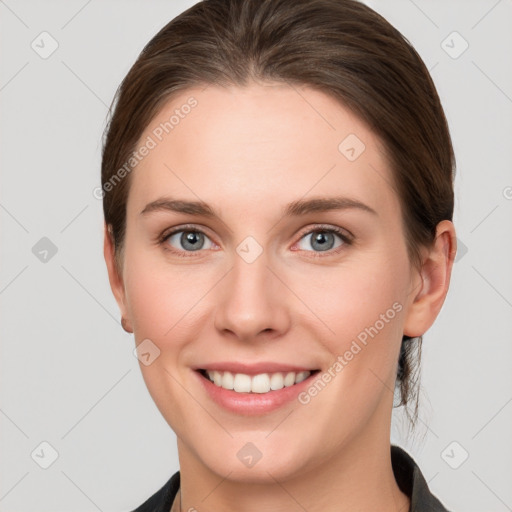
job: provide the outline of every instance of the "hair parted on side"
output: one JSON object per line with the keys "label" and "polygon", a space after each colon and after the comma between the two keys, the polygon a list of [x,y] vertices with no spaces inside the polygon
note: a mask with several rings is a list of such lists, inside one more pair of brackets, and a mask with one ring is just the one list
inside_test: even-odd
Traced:
{"label": "hair parted on side", "polygon": [[[177,93],[191,87],[211,84],[242,87],[252,82],[270,81],[309,86],[333,97],[364,121],[383,143],[385,155],[393,174],[393,186],[400,201],[403,226],[410,260],[418,269],[421,264],[421,248],[432,246],[438,222],[452,219],[454,204],[453,181],[455,169],[455,159],[447,121],[431,76],[417,52],[398,30],[372,9],[355,0],[203,0],[186,10],[163,27],[147,44],[117,90],[104,136],[101,172],[104,217],[114,244],[118,269],[122,268],[122,257],[126,223],[126,206],[131,181],[129,173],[113,187],[104,186],[126,163],[136,148],[142,134],[163,105]],[[421,337],[414,339],[404,336],[397,366],[397,386],[400,398],[413,427],[417,418],[418,399],[414,391],[418,381],[413,376],[421,351],[413,351],[413,344],[421,346]],[[411,414],[409,407],[414,398],[416,402]]]}

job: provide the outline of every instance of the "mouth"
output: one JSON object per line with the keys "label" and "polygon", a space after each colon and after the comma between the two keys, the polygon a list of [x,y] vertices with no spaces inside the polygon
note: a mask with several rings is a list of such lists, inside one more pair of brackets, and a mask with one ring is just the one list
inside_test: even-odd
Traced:
{"label": "mouth", "polygon": [[284,388],[293,387],[319,372],[319,369],[298,371],[263,373],[252,375],[241,373],[236,373],[228,371],[197,369],[196,371],[205,379],[222,389],[242,394],[271,394]]}

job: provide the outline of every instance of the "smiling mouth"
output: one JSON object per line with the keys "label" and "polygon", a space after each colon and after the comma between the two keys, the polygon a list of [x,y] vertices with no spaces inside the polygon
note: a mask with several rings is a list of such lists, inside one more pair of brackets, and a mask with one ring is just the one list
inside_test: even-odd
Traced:
{"label": "smiling mouth", "polygon": [[224,389],[234,391],[238,393],[256,393],[263,394],[293,386],[318,373],[320,370],[294,372],[285,372],[263,373],[256,375],[251,375],[240,373],[234,373],[227,371],[215,371],[200,369],[197,372],[215,385]]}

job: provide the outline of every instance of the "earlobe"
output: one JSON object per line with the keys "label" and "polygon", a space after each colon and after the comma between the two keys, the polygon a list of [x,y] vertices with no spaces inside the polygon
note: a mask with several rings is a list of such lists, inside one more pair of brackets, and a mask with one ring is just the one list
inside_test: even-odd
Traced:
{"label": "earlobe", "polygon": [[420,274],[420,284],[411,291],[411,302],[404,325],[404,335],[415,337],[423,335],[431,326],[440,312],[448,291],[456,249],[456,241],[454,225],[451,221],[443,220],[437,225],[436,236],[433,246],[427,253],[424,259]]}
{"label": "earlobe", "polygon": [[126,298],[122,274],[119,271],[116,264],[113,238],[105,222],[104,224],[104,256],[107,268],[108,275],[111,288],[121,313],[121,321],[123,328],[126,332],[134,332],[130,324],[128,312],[126,306]]}
{"label": "earlobe", "polygon": [[128,333],[134,333],[133,328],[131,325],[131,324],[128,319],[123,316],[121,319],[121,324],[124,330]]}

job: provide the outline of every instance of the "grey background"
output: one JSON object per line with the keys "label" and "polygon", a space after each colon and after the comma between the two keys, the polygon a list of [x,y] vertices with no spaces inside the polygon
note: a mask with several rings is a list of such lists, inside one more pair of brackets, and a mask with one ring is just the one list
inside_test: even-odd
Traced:
{"label": "grey background", "polygon": [[[178,468],[175,436],[161,416],[145,387],[134,351],[134,338],[120,328],[118,307],[110,291],[102,250],[102,203],[92,195],[99,184],[101,136],[108,107],[116,89],[145,43],[169,20],[196,1],[70,1],[26,1],[0,0],[0,98],[1,104],[0,267],[1,347],[0,399],[1,452],[0,511],[131,511],[161,486]],[[365,2],[381,13],[413,43],[431,70],[449,121],[457,158],[455,223],[460,245],[448,297],[435,325],[424,337],[421,420],[414,438],[406,438],[401,411],[396,411],[392,440],[406,448],[418,462],[433,492],[454,512],[499,512],[512,510],[512,371],[512,281],[511,277],[512,137],[511,1],[457,1],[397,0]],[[42,46],[40,33],[46,30],[59,46],[46,60],[31,47],[32,41]],[[52,461],[52,448],[40,443],[48,442],[59,455],[46,470],[40,466]],[[45,38],[44,48],[49,49],[52,41]]]}

